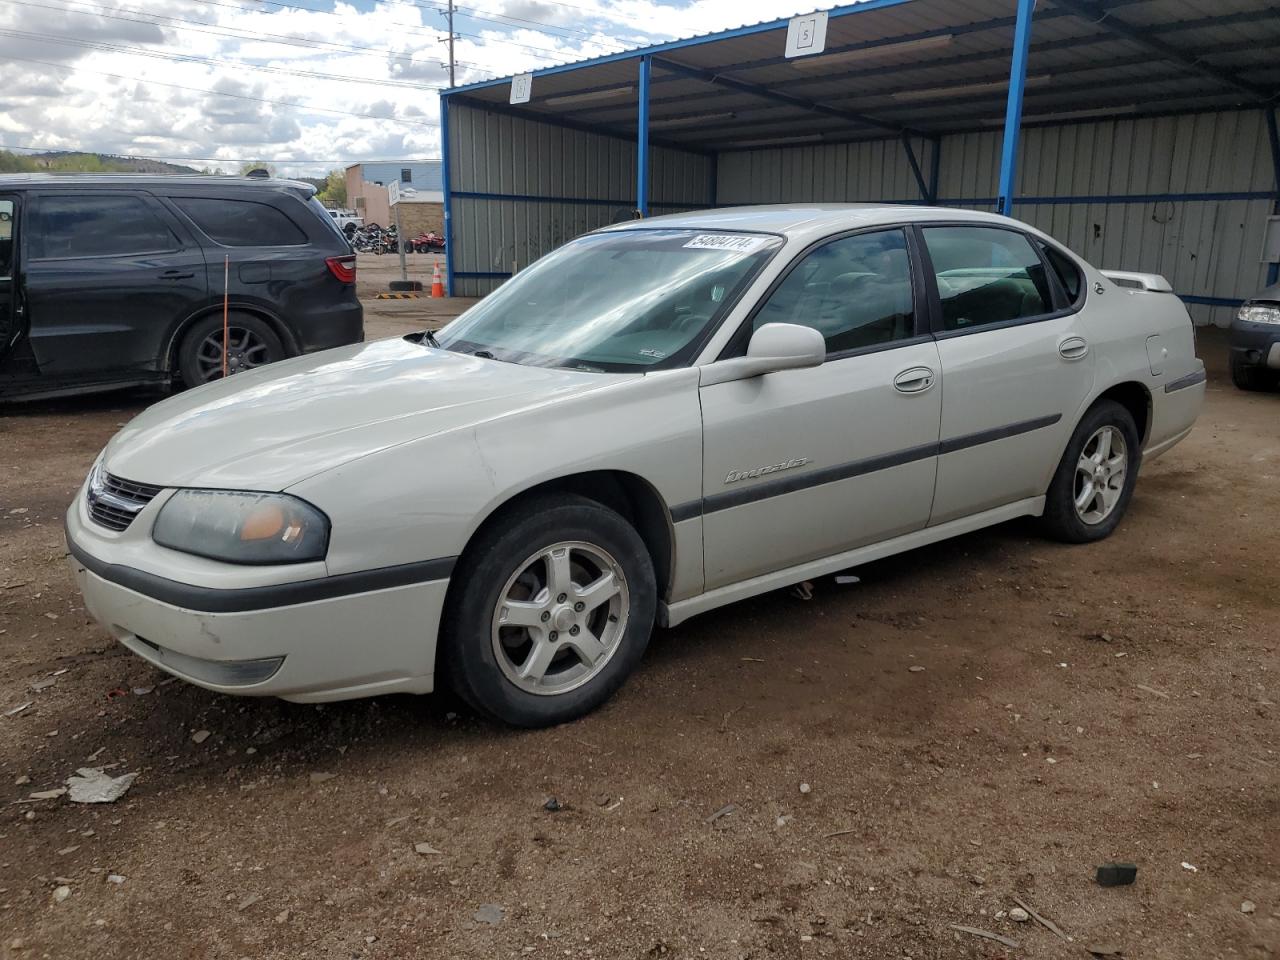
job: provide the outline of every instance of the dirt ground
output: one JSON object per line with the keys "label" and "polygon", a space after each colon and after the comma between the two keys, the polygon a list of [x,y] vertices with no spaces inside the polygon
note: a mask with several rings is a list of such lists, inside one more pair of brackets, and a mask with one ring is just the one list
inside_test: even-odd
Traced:
{"label": "dirt ground", "polygon": [[[225,697],[172,681],[117,645],[85,615],[65,560],[61,515],[99,448],[150,397],[130,395],[0,408],[0,950],[3,958],[802,958],[1088,957],[1086,945],[1129,958],[1262,958],[1280,956],[1280,737],[1277,730],[1280,627],[1280,395],[1244,395],[1226,380],[1221,337],[1200,336],[1212,369],[1206,409],[1191,439],[1144,469],[1128,516],[1112,539],[1087,547],[1053,545],[1020,521],[859,569],[855,586],[820,580],[810,602],[779,591],[657,633],[644,665],[616,699],[586,720],[546,732],[515,732],[478,721],[449,696],[395,697],[319,707]],[[84,765],[139,774],[125,799],[96,807],[28,797],[55,788]],[[1104,890],[1093,882],[1096,865],[1119,860],[1138,864],[1136,884]],[[408,330],[434,305],[411,301],[406,312],[371,317],[371,334]],[[1018,896],[1072,939],[1004,916]],[[953,929],[954,923],[1017,940],[1012,948]]]}

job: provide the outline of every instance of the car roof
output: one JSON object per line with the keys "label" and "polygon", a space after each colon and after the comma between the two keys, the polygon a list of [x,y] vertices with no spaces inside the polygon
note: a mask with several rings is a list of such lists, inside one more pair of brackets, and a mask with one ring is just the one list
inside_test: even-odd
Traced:
{"label": "car roof", "polygon": [[955,208],[863,203],[811,203],[729,207],[660,216],[611,226],[605,230],[619,230],[662,227],[725,231],[749,231],[781,234],[791,239],[807,239],[813,236],[824,236],[841,230],[907,222],[948,221],[971,221],[1026,229],[1026,225],[992,213]]}
{"label": "car roof", "polygon": [[183,187],[287,190],[314,193],[316,188],[308,183],[286,179],[209,175],[168,175],[117,173],[113,174],[55,173],[14,173],[0,175],[0,188],[43,186],[102,187]]}

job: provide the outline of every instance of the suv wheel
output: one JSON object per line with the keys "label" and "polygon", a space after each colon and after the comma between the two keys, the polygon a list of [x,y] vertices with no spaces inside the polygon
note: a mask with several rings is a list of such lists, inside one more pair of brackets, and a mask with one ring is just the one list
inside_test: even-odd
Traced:
{"label": "suv wheel", "polygon": [[536,499],[487,529],[467,549],[457,569],[442,632],[441,656],[452,688],[478,711],[517,727],[542,727],[570,721],[596,708],[617,691],[642,657],[652,631],[656,606],[656,587],[651,559],[640,536],[619,514],[593,501],[577,496],[557,495]]}
{"label": "suv wheel", "polygon": [[1109,536],[1119,523],[1131,498],[1141,460],[1141,442],[1133,417],[1124,407],[1114,401],[1102,400],[1088,410],[1073,434],[1047,492],[1043,522],[1050,536],[1068,543],[1092,542]]}
{"label": "suv wheel", "polygon": [[[265,321],[249,314],[232,311],[227,321],[226,366],[228,375],[265,365],[285,358],[286,352],[281,339]],[[197,321],[182,339],[178,353],[178,374],[184,385],[190,388],[222,378],[224,358],[224,333],[222,316],[214,314]]]}

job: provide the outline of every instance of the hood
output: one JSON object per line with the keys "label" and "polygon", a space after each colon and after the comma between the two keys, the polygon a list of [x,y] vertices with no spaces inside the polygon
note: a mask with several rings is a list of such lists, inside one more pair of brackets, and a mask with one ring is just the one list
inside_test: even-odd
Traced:
{"label": "hood", "polygon": [[398,338],[356,345],[291,359],[186,392],[154,405],[135,418],[110,441],[105,452],[105,467],[111,474],[137,482],[165,486],[202,486],[227,489],[281,490],[304,479],[350,461],[402,443],[478,423],[530,405],[552,402],[635,377],[517,365],[436,349]]}

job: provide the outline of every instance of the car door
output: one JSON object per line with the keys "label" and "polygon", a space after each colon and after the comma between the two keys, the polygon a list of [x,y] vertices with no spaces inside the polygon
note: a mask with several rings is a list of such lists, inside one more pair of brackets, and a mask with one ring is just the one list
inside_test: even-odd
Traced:
{"label": "car door", "polygon": [[19,243],[18,233],[19,203],[16,195],[0,193],[0,363],[1,365],[21,333],[21,319],[18,277]]}
{"label": "car door", "polygon": [[937,484],[930,524],[936,524],[1044,494],[1074,425],[1075,418],[1093,383],[1093,354],[1076,307],[1068,303],[1062,287],[1032,239],[1018,230],[970,224],[923,225],[919,228],[944,383]]}
{"label": "car door", "polygon": [[704,426],[703,523],[706,589],[714,588],[920,529],[927,523],[934,484],[941,395],[937,349],[925,323],[919,271],[913,267],[912,238],[899,228],[861,232],[831,239],[804,253],[765,297],[721,358],[742,355],[752,331],[769,322],[810,325],[824,334],[829,354],[821,366],[701,387]]}
{"label": "car door", "polygon": [[32,347],[42,376],[83,379],[162,369],[171,333],[179,322],[206,302],[208,290],[203,253],[188,230],[154,198],[140,191],[73,191],[46,192],[36,196],[28,222],[26,248],[30,254],[23,271]]}

